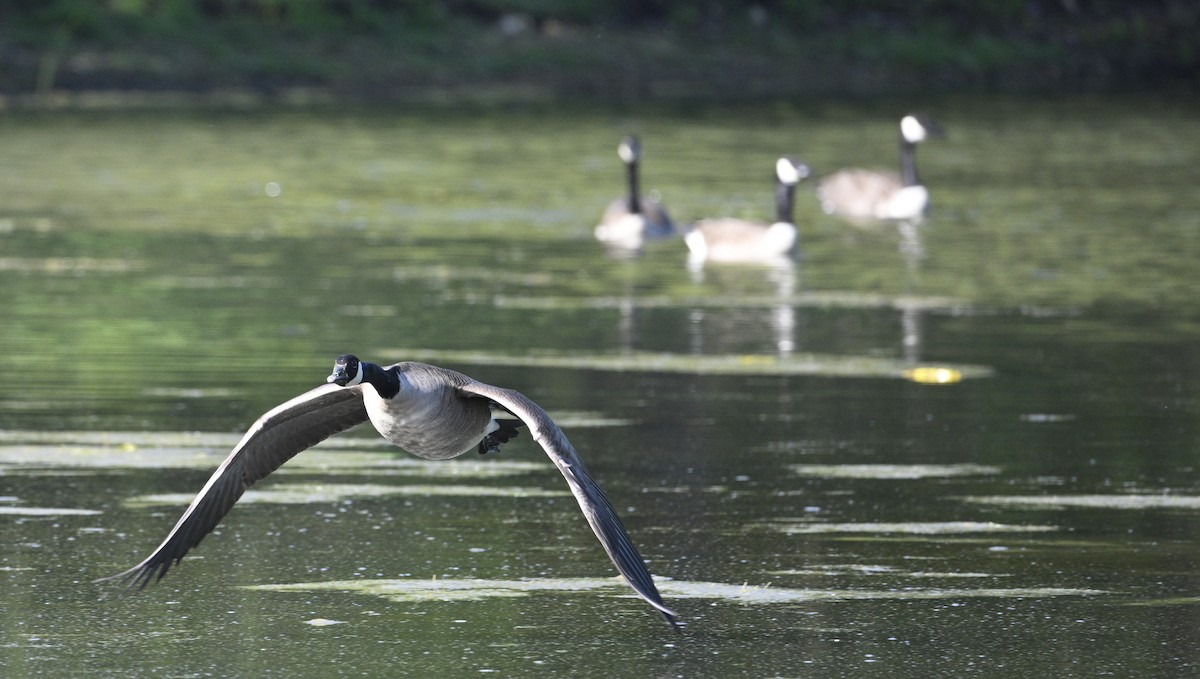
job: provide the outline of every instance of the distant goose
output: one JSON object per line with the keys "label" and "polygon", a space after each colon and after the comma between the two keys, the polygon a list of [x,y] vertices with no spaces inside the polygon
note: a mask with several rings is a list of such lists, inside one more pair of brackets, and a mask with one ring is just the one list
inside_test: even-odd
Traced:
{"label": "distant goose", "polygon": [[824,212],[855,220],[913,220],[922,218],[929,206],[929,192],[921,183],[917,174],[915,155],[916,145],[931,136],[942,136],[942,129],[923,115],[911,114],[903,117],[900,122],[900,146],[901,174],[855,168],[838,171],[823,178],[818,185],[817,194]]}
{"label": "distant goose", "polygon": [[[610,503],[562,431],[541,407],[517,391],[484,384],[455,371],[421,363],[404,362],[382,367],[345,354],[338,358],[327,382],[272,409],[259,418],[213,474],[159,547],[139,564],[119,574],[98,580],[125,579],[131,587],[161,578],[222,521],[246,489],[297,454],[332,435],[369,420],[385,439],[413,454],[429,460],[449,459],[476,449],[480,454],[495,453],[525,425],[565,478],[591,528],[626,582],[673,625],[677,614],[664,604],[651,576]],[[496,411],[509,412],[520,420],[495,419]]]}
{"label": "distant goose", "polygon": [[641,147],[638,137],[631,135],[623,138],[618,148],[618,154],[627,167],[628,191],[624,197],[614,200],[607,208],[595,230],[597,240],[616,247],[630,249],[640,248],[645,241],[665,238],[675,234],[675,228],[663,205],[657,198],[645,199],[639,193],[638,168],[641,157]]}
{"label": "distant goose", "polygon": [[776,221],[768,224],[733,218],[704,219],[695,223],[685,235],[685,242],[693,257],[720,262],[760,262],[779,258],[791,252],[797,240],[797,230],[793,220],[794,193],[796,185],[810,173],[807,166],[790,157],[780,157],[776,163]]}

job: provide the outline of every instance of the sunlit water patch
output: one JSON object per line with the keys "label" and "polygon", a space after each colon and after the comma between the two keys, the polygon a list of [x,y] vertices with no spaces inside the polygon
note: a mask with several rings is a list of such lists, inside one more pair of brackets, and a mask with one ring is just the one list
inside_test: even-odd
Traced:
{"label": "sunlit water patch", "polygon": [[232,398],[239,395],[236,389],[207,387],[209,388],[156,387],[144,389],[142,393],[147,396],[157,398],[178,398],[189,399],[212,398]]}
{"label": "sunlit water patch", "polygon": [[223,289],[270,288],[280,286],[279,279],[262,276],[232,275],[168,275],[158,277],[151,280],[152,284],[157,287],[170,290],[218,290]]}
{"label": "sunlit water patch", "polygon": [[[16,445],[0,447],[0,473],[43,473],[47,470],[72,470],[82,473],[111,469],[188,469],[203,470],[216,468],[229,452],[223,448],[218,451],[207,449],[146,447],[120,445],[110,448],[59,446]],[[413,457],[401,452],[365,452],[314,449],[305,452],[288,461],[275,474],[369,474],[375,476],[398,476],[456,478],[498,478],[548,469],[551,464],[519,460],[490,460],[460,459],[445,461],[431,461]]]}
{"label": "sunlit water patch", "polygon": [[968,476],[983,476],[1000,474],[1002,470],[996,466],[973,464],[788,464],[788,469],[798,475],[806,477],[850,479],[912,480],[930,478],[946,478]]}
{"label": "sunlit water patch", "polygon": [[1054,423],[1071,422],[1076,420],[1076,415],[1068,413],[1027,413],[1019,415],[1019,420],[1023,422],[1040,424],[1045,423]]}
{"label": "sunlit water patch", "polygon": [[732,296],[719,294],[681,297],[665,296],[591,296],[578,298],[547,296],[496,295],[491,299],[498,307],[519,309],[542,310],[689,308],[718,309],[776,308],[782,305],[804,308],[896,309],[901,310],[960,310],[966,305],[962,301],[947,297],[890,296],[850,291],[811,291],[781,295],[740,295]]}
{"label": "sunlit water patch", "polygon": [[67,445],[57,445],[49,446],[30,444],[26,445],[0,445],[0,474],[44,474],[48,469],[61,472],[90,473],[105,469],[136,468],[161,469],[198,469],[215,467],[223,456],[206,450],[191,448],[144,448],[131,444],[115,444],[110,447],[98,447]]}
{"label": "sunlit water patch", "polygon": [[916,571],[880,564],[824,564],[802,569],[791,569],[768,571],[772,575],[844,577],[848,575],[857,577],[862,576],[881,576],[911,578],[946,579],[976,579],[1010,577],[1010,574],[1003,574],[975,572],[936,571],[922,570]]}
{"label": "sunlit water patch", "polygon": [[346,624],[345,621],[341,621],[324,618],[316,618],[305,621],[305,624],[316,627],[322,627],[342,624]]}
{"label": "sunlit water patch", "polygon": [[[416,602],[474,600],[521,597],[535,594],[592,592],[632,597],[624,583],[617,578],[539,578],[514,580],[467,579],[373,579],[247,586],[248,590],[312,593],[317,592],[341,592],[381,597],[394,602]],[[694,599],[717,600],[753,605],[790,604],[820,601],[915,600],[975,598],[1042,598],[1068,596],[1093,596],[1107,594],[1105,590],[1077,588],[913,588],[877,590],[863,589],[807,589],[696,581],[659,580],[655,583],[665,599]]]}
{"label": "sunlit water patch", "polygon": [[432,264],[424,266],[405,266],[401,265],[393,267],[393,278],[397,281],[417,280],[422,281],[461,281],[494,283],[498,282],[525,287],[542,287],[554,284],[557,280],[550,272],[528,272],[510,271],[493,267],[480,267],[476,268],[441,264]]}
{"label": "sunlit water patch", "polygon": [[[350,498],[401,496],[495,497],[532,498],[559,497],[569,495],[568,491],[555,491],[529,487],[417,484],[394,485],[376,484],[331,484],[280,484],[261,490],[248,490],[239,501],[240,504],[302,504],[334,502]],[[182,493],[165,493],[144,495],[128,499],[125,504],[132,507],[167,505],[178,506],[190,503],[194,495]]]}
{"label": "sunlit water patch", "polygon": [[1151,495],[1145,494],[1115,495],[1074,495],[1061,494],[1040,496],[967,496],[960,499],[970,503],[1034,509],[1060,509],[1077,508],[1133,510],[1158,509],[1184,509],[1193,510],[1200,509],[1200,496],[1190,495]]}
{"label": "sunlit water patch", "polygon": [[488,479],[507,477],[552,469],[550,461],[532,461],[513,459],[490,459],[475,457],[462,457],[449,460],[426,460],[400,452],[390,452],[395,449],[389,445],[389,452],[366,452],[322,450],[310,450],[291,460],[278,470],[275,474],[331,474],[411,477]]}
{"label": "sunlit water patch", "polygon": [[1058,527],[1045,525],[1022,525],[967,521],[927,522],[823,522],[800,520],[790,521],[779,520],[760,524],[761,527],[787,534],[831,534],[842,533],[865,534],[945,535],[988,533],[1031,533],[1057,531]]}
{"label": "sunlit water patch", "polygon": [[[868,356],[846,356],[827,354],[797,353],[786,356],[763,354],[712,355],[636,352],[617,354],[587,354],[573,355],[544,353],[515,355],[476,351],[460,351],[417,349],[385,349],[381,354],[393,359],[490,365],[580,369],[620,372],[673,373],[707,375],[790,375],[905,379],[913,364],[905,360]],[[961,364],[941,366],[958,372],[964,378],[990,377],[994,372],[986,366]]]}
{"label": "sunlit water patch", "polygon": [[[45,473],[49,470],[89,473],[109,469],[214,469],[241,437],[227,434],[120,432],[24,432],[0,431],[0,473]],[[431,461],[409,455],[380,438],[349,437],[328,440],[288,461],[276,474],[328,474],[446,478],[500,478],[550,469],[550,462],[491,457],[466,456],[448,461]],[[613,422],[590,414],[568,415],[579,426],[607,426]]]}
{"label": "sunlit water patch", "polygon": [[0,272],[38,273],[52,275],[75,275],[98,273],[110,274],[115,273],[126,273],[145,269],[143,262],[132,259],[111,259],[84,257],[45,257],[41,258],[0,257]]}
{"label": "sunlit water patch", "polygon": [[[230,448],[241,438],[241,434],[212,432],[110,431],[56,431],[34,430],[0,430],[0,444],[31,443],[52,445],[134,446],[178,448],[183,446]],[[594,411],[557,411],[552,414],[556,422],[565,427],[596,427],[623,426],[629,424],[630,420],[608,417]],[[324,448],[378,448],[396,450],[393,445],[378,437],[343,437],[330,438],[318,445]],[[209,390],[203,390],[204,395],[210,394]]]}
{"label": "sunlit water patch", "polygon": [[9,506],[0,506],[0,516],[26,516],[35,517],[58,516],[84,516],[101,514],[102,512],[94,510],[71,508],[37,507]]}
{"label": "sunlit water patch", "polygon": [[173,447],[190,446],[222,446],[231,445],[237,441],[238,436],[230,434],[190,432],[101,431],[43,431],[21,430],[0,430],[0,444],[24,443],[111,446],[132,444],[136,445]]}

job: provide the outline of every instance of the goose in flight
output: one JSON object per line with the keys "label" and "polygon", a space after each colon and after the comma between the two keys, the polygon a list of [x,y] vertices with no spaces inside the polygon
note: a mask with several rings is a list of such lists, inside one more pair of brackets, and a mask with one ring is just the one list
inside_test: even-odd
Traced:
{"label": "goose in flight", "polygon": [[[255,422],[206,483],[158,548],[141,562],[126,571],[97,581],[123,579],[133,588],[160,579],[223,520],[245,490],[297,454],[327,438],[368,420],[385,439],[411,453],[429,460],[446,460],[476,449],[480,454],[495,453],[524,425],[565,478],[589,525],[621,575],[637,594],[674,625],[677,614],[665,605],[642,559],[601,487],[596,483],[563,432],[542,408],[519,392],[486,384],[454,371],[418,362],[402,362],[383,367],[343,354],[325,383],[268,411]],[[495,418],[496,411],[509,413],[519,419]]]}

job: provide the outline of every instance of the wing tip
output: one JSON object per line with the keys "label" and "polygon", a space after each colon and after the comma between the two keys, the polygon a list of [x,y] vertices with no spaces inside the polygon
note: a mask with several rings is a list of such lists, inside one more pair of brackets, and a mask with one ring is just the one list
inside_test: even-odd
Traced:
{"label": "wing tip", "polygon": [[126,581],[133,577],[141,568],[141,565],[139,565],[124,571],[111,575],[98,578],[92,580],[90,584],[102,584],[116,580]]}
{"label": "wing tip", "polygon": [[662,616],[670,627],[677,631],[681,631],[684,623],[679,619],[679,615],[673,610],[660,603],[650,602]]}
{"label": "wing tip", "polygon": [[150,564],[143,562],[131,568],[116,574],[99,578],[92,580],[92,584],[102,584],[114,581],[119,581],[124,584],[126,590],[142,590],[152,581],[157,582],[163,578],[170,566],[170,562],[158,564]]}
{"label": "wing tip", "polygon": [[[652,575],[649,588],[638,587],[634,587],[637,594],[663,616],[667,623],[673,627],[677,628],[682,624],[679,619],[680,617],[676,611],[666,605],[653,581]],[[631,580],[629,584],[633,584]]]}

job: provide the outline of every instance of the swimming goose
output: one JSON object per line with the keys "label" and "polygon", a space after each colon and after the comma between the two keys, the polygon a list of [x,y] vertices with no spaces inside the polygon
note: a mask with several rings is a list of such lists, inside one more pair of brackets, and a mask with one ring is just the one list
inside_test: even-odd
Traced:
{"label": "swimming goose", "polygon": [[723,262],[762,262],[780,258],[792,251],[797,239],[797,230],[793,220],[794,191],[797,184],[810,173],[808,167],[793,158],[781,157],[776,161],[776,221],[770,225],[733,218],[704,219],[695,223],[685,235],[685,242],[693,258]]}
{"label": "swimming goose", "polygon": [[643,199],[640,194],[637,170],[641,157],[641,147],[638,137],[630,135],[623,138],[618,147],[618,154],[627,167],[628,191],[624,197],[614,200],[607,208],[594,232],[597,240],[618,248],[639,249],[646,240],[662,239],[674,234],[675,228],[663,205],[657,198]]}
{"label": "swimming goose", "polygon": [[917,144],[932,136],[942,136],[942,129],[928,118],[917,114],[903,116],[900,122],[900,145],[901,173],[854,168],[838,171],[823,178],[817,187],[817,194],[824,212],[855,220],[914,220],[922,218],[928,209],[929,195],[927,188],[919,180],[916,169],[915,150]]}
{"label": "swimming goose", "polygon": [[[126,571],[97,581],[123,579],[132,587],[160,579],[222,521],[246,489],[297,454],[327,438],[368,420],[385,439],[413,454],[429,460],[449,459],[476,449],[480,454],[495,453],[524,425],[565,478],[586,519],[621,575],[638,594],[674,625],[677,614],[664,604],[651,576],[610,503],[562,431],[541,407],[517,391],[486,384],[454,371],[418,362],[402,362],[382,367],[345,354],[337,359],[327,382],[268,411],[253,424],[194,499],[162,543],[150,556]],[[512,414],[519,420],[495,418],[496,411]]]}

